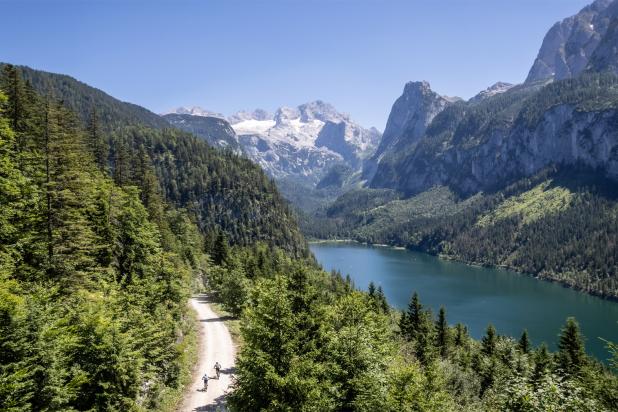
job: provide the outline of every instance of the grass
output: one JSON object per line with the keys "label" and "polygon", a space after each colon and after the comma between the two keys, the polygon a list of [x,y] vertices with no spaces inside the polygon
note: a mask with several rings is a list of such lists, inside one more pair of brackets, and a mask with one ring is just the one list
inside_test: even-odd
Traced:
{"label": "grass", "polygon": [[566,188],[559,186],[551,186],[552,181],[548,180],[519,195],[511,197],[502,202],[500,205],[488,214],[481,216],[477,222],[477,226],[484,227],[490,226],[501,220],[516,216],[521,216],[523,225],[533,223],[543,217],[552,214],[558,213],[568,208],[573,200],[573,193]]}

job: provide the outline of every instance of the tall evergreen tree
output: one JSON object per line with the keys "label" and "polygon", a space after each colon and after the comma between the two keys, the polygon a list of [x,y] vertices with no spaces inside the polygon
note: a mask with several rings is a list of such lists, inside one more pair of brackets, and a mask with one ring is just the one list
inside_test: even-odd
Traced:
{"label": "tall evergreen tree", "polygon": [[212,257],[213,261],[216,265],[220,265],[227,261],[229,257],[229,246],[226,234],[222,230],[218,234],[214,244]]}
{"label": "tall evergreen tree", "polygon": [[456,346],[461,347],[464,345],[467,340],[467,327],[461,323],[457,323],[455,326],[455,337],[454,342]]}
{"label": "tall evergreen tree", "polygon": [[102,171],[107,171],[108,167],[108,160],[110,147],[106,136],[102,133],[99,116],[95,106],[93,106],[91,110],[90,118],[88,123],[87,130],[89,140],[89,144],[97,167]]}
{"label": "tall evergreen tree", "polygon": [[440,307],[439,314],[436,324],[436,344],[442,358],[446,358],[448,353],[450,341],[448,326],[446,319],[446,311],[444,307]]}
{"label": "tall evergreen tree", "polygon": [[422,320],[422,316],[423,308],[420,302],[419,297],[417,292],[414,292],[412,296],[408,305],[407,312],[407,330],[404,332],[408,340],[414,339],[420,327]]}
{"label": "tall evergreen tree", "polygon": [[493,325],[489,324],[487,328],[485,336],[482,339],[482,352],[486,355],[491,357],[495,354],[497,337],[496,336],[496,331]]}
{"label": "tall evergreen tree", "polygon": [[551,369],[552,363],[551,355],[549,352],[545,343],[542,343],[540,347],[535,351],[534,356],[534,364],[533,371],[531,377],[532,382],[536,385],[540,384],[542,380]]}
{"label": "tall evergreen tree", "polygon": [[528,333],[526,329],[524,329],[521,336],[519,341],[518,344],[519,349],[522,353],[527,354],[529,353],[531,345],[529,340]]}
{"label": "tall evergreen tree", "polygon": [[378,286],[376,293],[376,297],[378,304],[379,309],[384,313],[388,313],[390,309],[385,295],[382,286]]}
{"label": "tall evergreen tree", "polygon": [[571,375],[577,374],[586,363],[586,357],[584,343],[584,339],[580,332],[579,325],[574,317],[569,317],[560,334],[558,346],[558,366],[564,374]]}
{"label": "tall evergreen tree", "polygon": [[436,339],[436,331],[433,316],[430,310],[425,310],[420,315],[420,322],[418,327],[416,330],[415,339],[416,341],[414,346],[417,357],[421,363],[426,366],[430,364],[435,359],[436,353],[436,349],[435,345]]}

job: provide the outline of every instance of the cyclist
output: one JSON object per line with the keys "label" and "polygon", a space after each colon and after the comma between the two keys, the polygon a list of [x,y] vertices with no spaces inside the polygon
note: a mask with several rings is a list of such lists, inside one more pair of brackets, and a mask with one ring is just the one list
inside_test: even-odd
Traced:
{"label": "cyclist", "polygon": [[208,381],[209,379],[207,373],[205,373],[202,378],[204,386],[203,385],[203,390],[206,391],[208,386]]}

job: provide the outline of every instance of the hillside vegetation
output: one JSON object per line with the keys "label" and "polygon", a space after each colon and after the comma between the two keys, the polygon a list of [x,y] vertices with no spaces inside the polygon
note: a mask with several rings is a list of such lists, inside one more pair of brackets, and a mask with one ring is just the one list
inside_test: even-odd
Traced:
{"label": "hillside vegetation", "polygon": [[[229,311],[240,316],[242,342],[235,371],[236,385],[228,400],[233,410],[244,411],[315,411],[477,411],[481,410],[524,411],[613,411],[618,401],[618,380],[610,370],[585,355],[584,339],[574,318],[568,319],[559,334],[559,351],[550,353],[546,346],[532,347],[525,330],[519,339],[502,336],[490,324],[480,342],[470,338],[464,324],[449,325],[445,307],[435,314],[422,305],[419,295],[413,294],[407,309],[398,314],[391,310],[380,287],[370,284],[368,292],[360,292],[337,272],[327,274],[307,261],[293,260],[278,251],[270,252],[261,244],[249,249],[217,247],[217,265],[209,276],[212,292]],[[608,348],[614,366],[618,366],[618,352],[611,343]]]}
{"label": "hillside vegetation", "polygon": [[[371,189],[345,195],[316,217],[301,221],[306,235],[316,238],[346,238],[363,242],[401,246],[471,263],[506,267],[606,297],[618,298],[618,194],[615,183],[599,177],[594,171],[563,171],[551,168],[532,178],[523,180],[495,193],[480,193],[463,199],[445,187],[437,187],[403,200],[384,197],[381,193],[394,193]],[[364,198],[372,201],[359,201]]]}
{"label": "hillside vegetation", "polygon": [[96,158],[98,164],[107,166],[111,174],[121,183],[135,181],[134,171],[152,164],[158,189],[167,203],[187,210],[211,242],[220,230],[226,232],[231,242],[247,245],[256,240],[261,240],[283,248],[298,256],[307,254],[307,247],[287,203],[279,194],[275,185],[256,164],[231,152],[214,149],[206,142],[188,133],[171,128],[168,122],[159,116],[141,107],[128,103],[121,102],[99,90],[64,75],[49,73],[20,66],[15,69],[32,87],[35,92],[55,100],[59,99],[65,107],[76,111],[83,124],[89,125],[96,121],[99,135]]}
{"label": "hillside vegetation", "polygon": [[113,179],[96,161],[97,134],[83,128],[74,113],[55,101],[37,96],[22,80],[16,69],[6,66],[0,81],[0,265],[0,410],[13,411],[44,410],[171,410],[186,381],[195,340],[195,327],[187,312],[186,304],[192,281],[208,265],[200,234],[187,213],[167,207],[157,192],[152,168],[134,169],[133,181]]}

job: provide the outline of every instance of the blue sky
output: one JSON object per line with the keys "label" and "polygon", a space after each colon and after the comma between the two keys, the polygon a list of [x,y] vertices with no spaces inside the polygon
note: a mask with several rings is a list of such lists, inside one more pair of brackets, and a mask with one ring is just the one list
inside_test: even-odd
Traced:
{"label": "blue sky", "polygon": [[0,0],[1,25],[0,60],[71,75],[116,97],[161,112],[180,105],[197,105],[227,114],[243,109],[263,108],[271,111],[282,105],[295,105],[318,99],[328,101],[364,125],[383,129],[392,104],[408,80],[427,80],[438,93],[467,98],[497,81],[521,82],[525,78],[546,32],[556,21],[575,13],[591,1],[585,0],[304,0],[239,1],[229,0],[162,1],[116,0]]}

